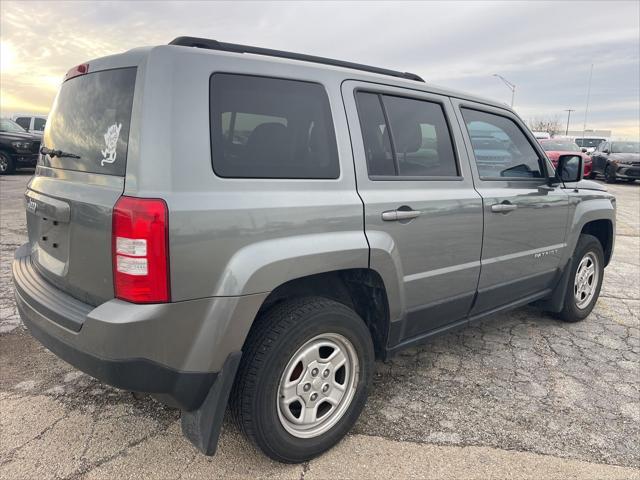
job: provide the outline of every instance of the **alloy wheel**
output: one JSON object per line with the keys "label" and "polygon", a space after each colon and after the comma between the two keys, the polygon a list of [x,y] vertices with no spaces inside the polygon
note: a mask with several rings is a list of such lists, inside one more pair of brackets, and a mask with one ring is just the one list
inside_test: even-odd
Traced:
{"label": "alloy wheel", "polygon": [[599,268],[597,256],[592,252],[587,252],[580,262],[576,271],[574,282],[574,295],[576,306],[580,309],[586,308],[594,297],[598,283],[599,277]]}
{"label": "alloy wheel", "polygon": [[342,335],[334,333],[325,333],[317,336],[307,341],[290,359],[282,374],[278,390],[277,409],[280,422],[287,432],[296,437],[303,438],[311,438],[319,436],[328,431],[337,423],[347,410],[353,399],[358,382],[359,370],[359,363],[356,351],[352,343]]}

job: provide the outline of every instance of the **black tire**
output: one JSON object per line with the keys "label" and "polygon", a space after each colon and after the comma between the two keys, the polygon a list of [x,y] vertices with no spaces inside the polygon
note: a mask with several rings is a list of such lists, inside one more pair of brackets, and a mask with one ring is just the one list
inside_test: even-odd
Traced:
{"label": "black tire", "polygon": [[604,175],[606,183],[612,184],[616,183],[616,181],[615,172],[612,171],[612,167],[609,165],[607,165],[604,171]]}
{"label": "black tire", "polygon": [[[300,463],[314,458],[337,444],[353,426],[365,405],[373,372],[374,352],[370,332],[362,319],[351,309],[340,303],[322,297],[305,297],[279,303],[258,319],[245,344],[243,357],[230,398],[231,413],[237,425],[248,438],[269,457],[282,463]],[[329,430],[311,438],[301,438],[288,432],[279,417],[278,406],[280,380],[286,367],[298,350],[310,340],[321,334],[339,334],[350,341],[357,355],[359,364],[359,375],[353,377],[355,393],[343,414]]]}
{"label": "black tire", "polygon": [[[594,307],[598,299],[604,275],[604,255],[601,243],[596,237],[586,234],[582,234],[579,239],[573,256],[569,278],[566,289],[563,309],[557,316],[562,320],[568,322],[577,322],[582,320],[590,314]],[[596,268],[598,275],[594,294],[589,303],[580,309],[574,293],[574,288],[577,271],[581,261],[590,253],[594,255],[597,260]]]}
{"label": "black tire", "polygon": [[630,183],[634,183],[636,179],[627,179],[627,182]]}
{"label": "black tire", "polygon": [[597,173],[592,169],[587,177],[587,178],[592,180],[597,178]]}
{"label": "black tire", "polygon": [[0,152],[0,175],[5,175],[12,174],[15,170],[15,164],[9,155],[4,152]]}

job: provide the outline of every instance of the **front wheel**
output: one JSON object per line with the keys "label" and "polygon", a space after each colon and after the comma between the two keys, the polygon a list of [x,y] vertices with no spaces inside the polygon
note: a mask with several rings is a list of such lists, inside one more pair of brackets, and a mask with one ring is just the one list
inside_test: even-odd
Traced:
{"label": "front wheel", "polygon": [[231,412],[238,426],[265,454],[277,461],[288,463],[299,463],[315,457],[333,446],[350,430],[364,407],[373,370],[374,353],[370,333],[363,320],[351,309],[340,303],[320,297],[307,297],[284,302],[275,306],[258,320],[246,343],[244,357],[231,395]]}
{"label": "front wheel", "polygon": [[604,255],[602,246],[596,237],[582,233],[577,244],[572,262],[569,280],[565,297],[563,309],[559,314],[560,319],[569,322],[576,322],[584,319],[591,313],[598,299],[604,275]]}
{"label": "front wheel", "polygon": [[15,169],[15,165],[13,161],[9,155],[4,152],[0,152],[0,175],[5,175],[13,173]]}
{"label": "front wheel", "polygon": [[615,174],[611,165],[607,165],[604,171],[604,175],[606,183],[610,183],[611,184],[616,183],[616,179]]}

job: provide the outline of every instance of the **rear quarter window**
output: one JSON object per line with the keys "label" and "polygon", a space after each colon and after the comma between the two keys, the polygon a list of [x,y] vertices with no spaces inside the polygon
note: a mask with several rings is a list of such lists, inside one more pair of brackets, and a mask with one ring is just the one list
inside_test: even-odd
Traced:
{"label": "rear quarter window", "polygon": [[212,164],[216,174],[221,177],[244,178],[279,178],[334,179],[339,176],[339,163],[334,129],[327,95],[322,85],[301,81],[266,77],[221,73],[211,75],[210,86],[210,101]]}

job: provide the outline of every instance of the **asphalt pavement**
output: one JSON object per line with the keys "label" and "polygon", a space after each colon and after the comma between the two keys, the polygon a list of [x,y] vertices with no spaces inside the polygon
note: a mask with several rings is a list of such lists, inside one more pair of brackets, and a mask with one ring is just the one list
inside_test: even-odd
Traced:
{"label": "asphalt pavement", "polygon": [[18,174],[0,178],[0,479],[49,478],[323,478],[640,478],[640,184],[618,184],[607,187],[618,197],[617,235],[614,256],[606,272],[601,296],[592,314],[583,323],[563,324],[531,306],[495,316],[406,351],[387,362],[378,362],[370,399],[353,432],[333,450],[304,465],[282,465],[268,460],[243,438],[227,418],[216,457],[201,456],[180,434],[179,413],[146,397],[140,398],[100,383],[55,357],[29,335],[17,315],[11,284],[10,265],[14,250],[27,239],[22,195],[30,175]]}

